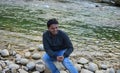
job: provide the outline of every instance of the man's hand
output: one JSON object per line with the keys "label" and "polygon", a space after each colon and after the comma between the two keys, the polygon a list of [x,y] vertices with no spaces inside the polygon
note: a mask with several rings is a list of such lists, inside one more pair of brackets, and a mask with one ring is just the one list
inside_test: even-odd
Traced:
{"label": "man's hand", "polygon": [[62,62],[64,60],[64,56],[57,56],[57,60],[58,62]]}

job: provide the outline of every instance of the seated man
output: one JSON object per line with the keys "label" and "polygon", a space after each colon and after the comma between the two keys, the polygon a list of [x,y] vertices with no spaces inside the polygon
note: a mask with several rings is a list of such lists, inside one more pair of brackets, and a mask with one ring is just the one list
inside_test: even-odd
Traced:
{"label": "seated man", "polygon": [[61,62],[66,69],[71,73],[78,73],[78,72],[71,62],[69,58],[68,58],[73,51],[73,46],[67,34],[64,32],[58,29],[58,21],[55,19],[50,19],[47,23],[48,30],[43,33],[43,42],[44,48],[46,53],[44,54],[42,58],[43,58],[43,60],[48,68],[51,72],[52,73],[60,73],[60,72],[57,68],[54,63],[56,61]]}

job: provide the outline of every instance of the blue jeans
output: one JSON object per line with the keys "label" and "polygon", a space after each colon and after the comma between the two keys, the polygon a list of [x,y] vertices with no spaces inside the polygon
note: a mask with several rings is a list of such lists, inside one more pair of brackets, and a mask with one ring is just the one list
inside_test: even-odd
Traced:
{"label": "blue jeans", "polygon": [[[54,59],[53,59],[46,53],[45,53],[42,58],[48,68],[51,72],[52,73],[60,73],[60,72],[57,68],[53,62],[58,61]],[[64,60],[62,62],[63,66],[71,73],[78,73],[77,69],[74,67],[72,63],[68,57],[64,58]],[[62,51],[57,51],[54,53],[58,56],[62,56],[64,54],[65,50],[60,50]]]}

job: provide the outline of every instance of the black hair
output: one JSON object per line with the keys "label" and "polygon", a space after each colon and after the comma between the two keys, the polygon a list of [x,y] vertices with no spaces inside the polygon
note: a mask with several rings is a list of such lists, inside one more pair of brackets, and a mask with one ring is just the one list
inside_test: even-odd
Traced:
{"label": "black hair", "polygon": [[52,24],[59,24],[57,20],[54,18],[53,19],[49,19],[47,23],[47,27],[49,28]]}

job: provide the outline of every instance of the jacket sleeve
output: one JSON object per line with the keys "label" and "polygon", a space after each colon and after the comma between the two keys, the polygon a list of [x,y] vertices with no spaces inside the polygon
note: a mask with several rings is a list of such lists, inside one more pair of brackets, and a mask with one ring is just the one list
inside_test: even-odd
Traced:
{"label": "jacket sleeve", "polygon": [[55,51],[52,51],[48,42],[46,35],[43,34],[43,44],[45,51],[50,57],[55,58],[57,57],[54,52]]}
{"label": "jacket sleeve", "polygon": [[65,57],[69,57],[70,55],[73,51],[73,46],[70,39],[66,33],[65,34],[64,32],[63,37],[66,47],[67,50],[65,52],[63,56]]}

